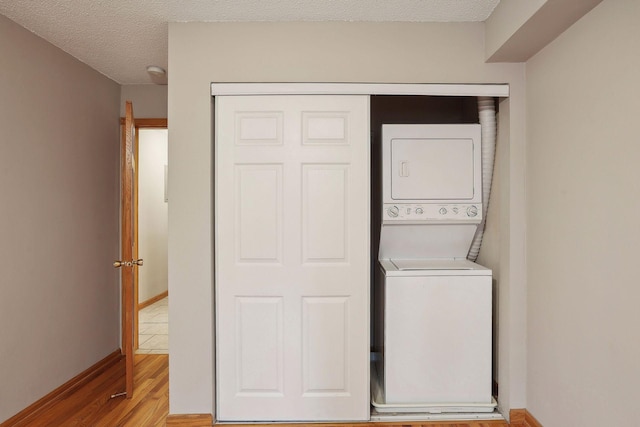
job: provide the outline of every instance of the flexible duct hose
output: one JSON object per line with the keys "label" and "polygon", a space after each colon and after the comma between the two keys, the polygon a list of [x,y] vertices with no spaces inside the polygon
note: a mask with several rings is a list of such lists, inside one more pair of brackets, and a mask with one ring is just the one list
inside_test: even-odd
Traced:
{"label": "flexible duct hose", "polygon": [[478,97],[479,120],[481,127],[481,142],[482,146],[481,150],[482,166],[482,198],[483,214],[481,223],[479,225],[470,248],[467,259],[475,262],[478,256],[482,242],[486,221],[490,196],[495,157],[496,137],[497,128],[496,123],[496,117],[494,99],[491,97]]}

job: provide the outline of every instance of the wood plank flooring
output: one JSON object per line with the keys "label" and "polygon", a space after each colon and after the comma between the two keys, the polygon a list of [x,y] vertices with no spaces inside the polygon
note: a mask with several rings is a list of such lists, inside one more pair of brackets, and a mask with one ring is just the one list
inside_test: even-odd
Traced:
{"label": "wood plank flooring", "polygon": [[[120,397],[110,399],[111,394],[124,390],[124,360],[119,362],[77,390],[64,397],[56,404],[38,415],[15,424],[10,427],[35,427],[80,426],[103,427],[150,427],[165,426],[168,413],[168,355],[139,354],[134,357],[136,366],[134,381],[135,387],[134,396],[131,400]],[[509,427],[505,421],[474,421],[472,422],[409,422],[385,423],[306,424],[319,427]],[[304,424],[278,424],[286,427],[304,426]],[[236,423],[233,427],[241,427]],[[255,423],[250,427],[256,427]]]}
{"label": "wood plank flooring", "polygon": [[133,399],[127,399],[123,397],[110,398],[111,394],[124,391],[124,359],[77,390],[62,399],[55,405],[34,417],[22,421],[12,426],[19,427],[89,426],[94,427],[146,427],[165,426],[165,420],[168,414],[168,355],[135,355],[136,369],[134,379],[135,388]]}

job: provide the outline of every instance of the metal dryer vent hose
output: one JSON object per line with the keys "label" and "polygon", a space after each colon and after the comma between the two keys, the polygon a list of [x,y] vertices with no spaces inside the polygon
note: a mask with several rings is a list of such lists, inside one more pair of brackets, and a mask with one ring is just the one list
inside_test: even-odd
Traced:
{"label": "metal dryer vent hose", "polygon": [[490,97],[478,97],[479,120],[481,128],[482,189],[483,193],[482,202],[483,210],[482,220],[478,227],[470,248],[467,258],[469,260],[475,262],[478,256],[481,247],[486,221],[491,189],[495,157],[496,139],[497,128],[496,123],[496,116],[494,98]]}

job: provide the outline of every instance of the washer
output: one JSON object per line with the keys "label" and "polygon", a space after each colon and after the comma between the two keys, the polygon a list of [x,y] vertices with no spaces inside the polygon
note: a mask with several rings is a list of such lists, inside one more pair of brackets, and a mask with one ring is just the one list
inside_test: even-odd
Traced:
{"label": "washer", "polygon": [[377,287],[377,319],[382,320],[383,339],[377,373],[385,404],[439,404],[460,406],[464,408],[464,404],[478,405],[472,409],[492,411],[494,407],[491,390],[492,270],[466,260],[380,260],[377,276],[381,282]]}

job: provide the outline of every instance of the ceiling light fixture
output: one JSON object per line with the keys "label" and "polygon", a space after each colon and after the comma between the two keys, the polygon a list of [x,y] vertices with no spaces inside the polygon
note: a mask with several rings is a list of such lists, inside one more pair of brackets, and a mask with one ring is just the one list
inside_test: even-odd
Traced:
{"label": "ceiling light fixture", "polygon": [[164,69],[161,67],[153,65],[151,65],[146,67],[146,69],[148,73],[156,76],[164,76],[166,73],[165,69]]}

